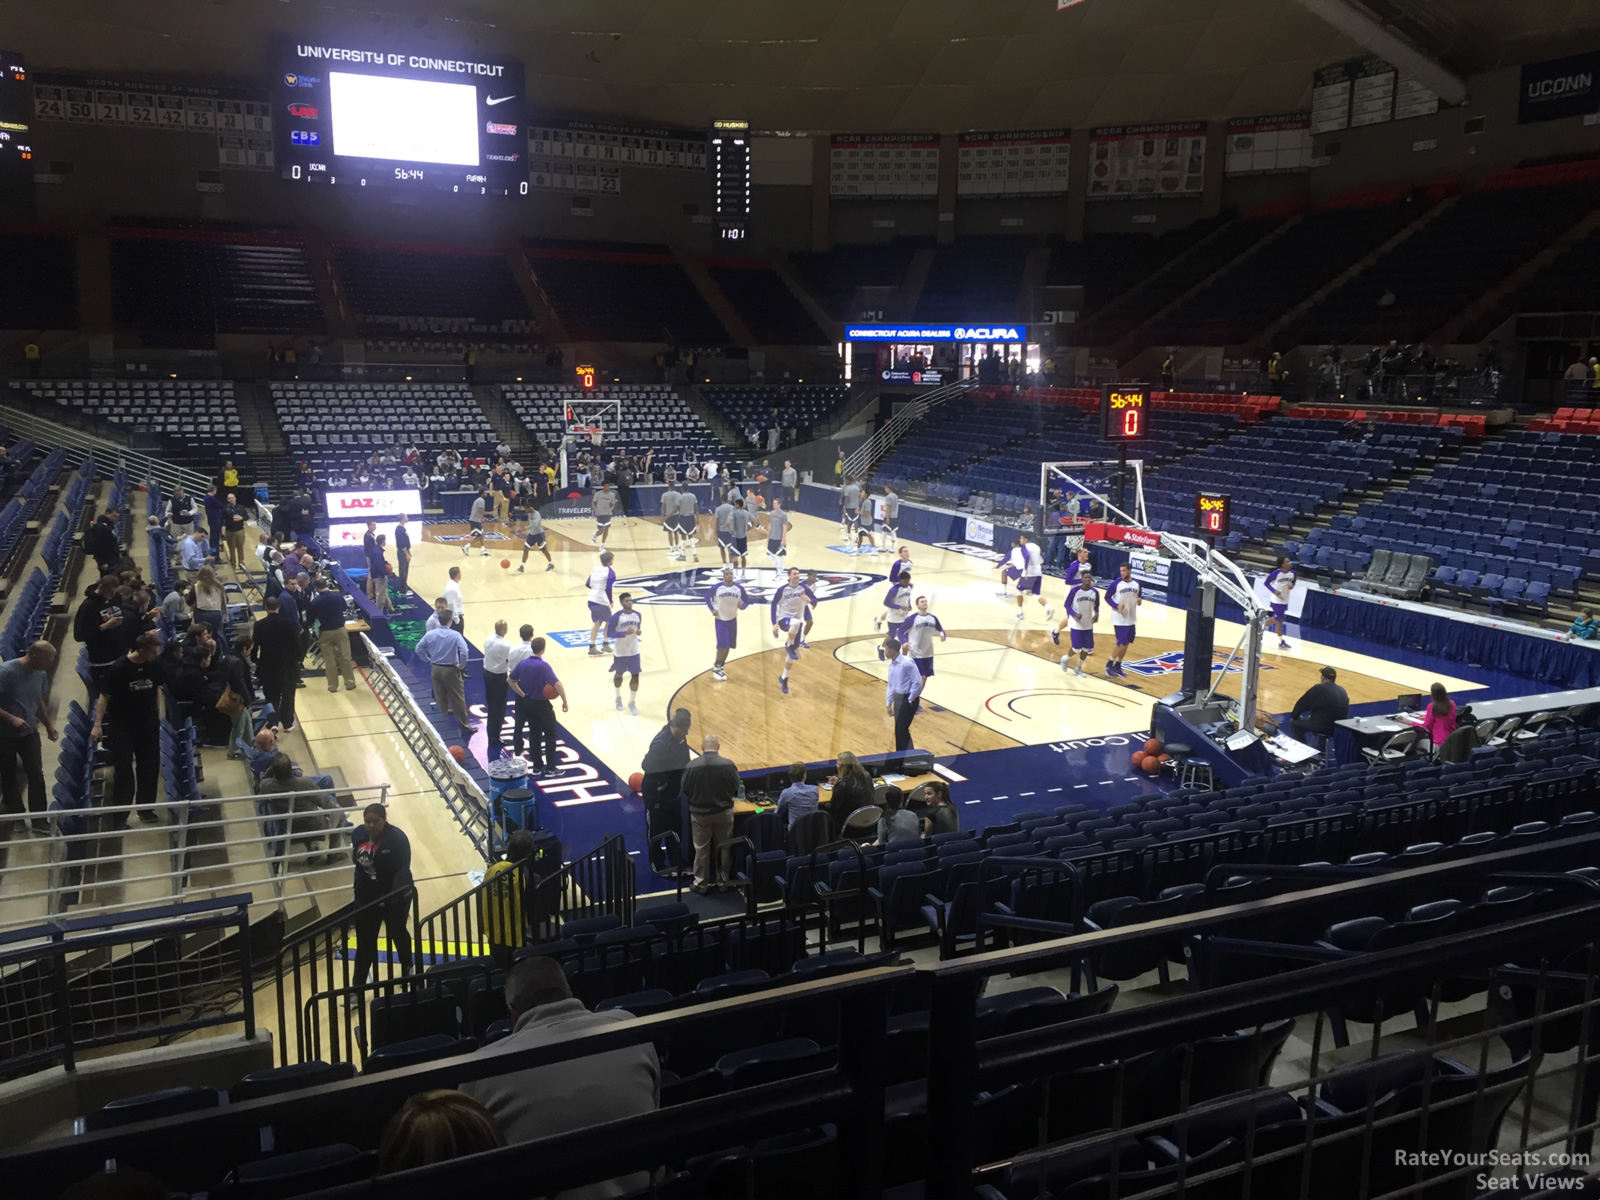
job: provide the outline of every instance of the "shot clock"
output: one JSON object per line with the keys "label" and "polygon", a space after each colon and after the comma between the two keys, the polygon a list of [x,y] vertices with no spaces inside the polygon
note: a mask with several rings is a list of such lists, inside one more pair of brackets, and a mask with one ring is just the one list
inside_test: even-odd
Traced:
{"label": "shot clock", "polygon": [[1196,495],[1195,530],[1202,536],[1222,538],[1229,536],[1231,524],[1231,495],[1222,493],[1202,492]]}
{"label": "shot clock", "polygon": [[1141,386],[1128,386],[1109,384],[1102,389],[1102,431],[1105,438],[1111,441],[1132,441],[1143,440],[1147,437],[1150,406],[1148,388]]}

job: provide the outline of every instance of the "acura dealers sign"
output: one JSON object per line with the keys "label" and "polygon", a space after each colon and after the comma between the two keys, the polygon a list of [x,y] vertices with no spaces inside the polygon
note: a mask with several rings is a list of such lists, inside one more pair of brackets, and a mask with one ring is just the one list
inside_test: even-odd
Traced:
{"label": "acura dealers sign", "polygon": [[421,515],[423,511],[420,493],[417,489],[396,489],[362,492],[329,492],[324,495],[329,522],[376,519],[397,516],[402,513],[409,515]]}

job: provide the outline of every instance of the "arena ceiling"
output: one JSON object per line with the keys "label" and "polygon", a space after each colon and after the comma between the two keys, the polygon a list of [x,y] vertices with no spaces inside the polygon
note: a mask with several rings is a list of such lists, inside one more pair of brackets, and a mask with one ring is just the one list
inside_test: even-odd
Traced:
{"label": "arena ceiling", "polygon": [[[3,33],[34,69],[178,80],[263,81],[272,70],[272,38],[366,39],[355,43],[457,51],[496,49],[524,60],[533,111],[608,115],[695,128],[719,117],[744,117],[762,129],[890,131],[1079,126],[1268,113],[1305,107],[1315,67],[1365,52],[1293,0],[1086,0],[1058,13],[1054,0],[11,0]],[[1352,0],[1407,41],[1459,75],[1600,46],[1600,0]]]}

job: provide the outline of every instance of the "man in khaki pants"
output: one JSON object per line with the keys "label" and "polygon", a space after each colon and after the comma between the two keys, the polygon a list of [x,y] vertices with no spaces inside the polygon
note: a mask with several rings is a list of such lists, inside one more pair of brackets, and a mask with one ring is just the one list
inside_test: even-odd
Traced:
{"label": "man in khaki pants", "polygon": [[331,587],[317,592],[309,604],[310,615],[320,629],[318,641],[330,693],[337,690],[339,677],[343,675],[346,690],[354,690],[356,686],[348,633],[345,626],[345,598],[337,588]]}
{"label": "man in khaki pants", "polygon": [[707,734],[702,741],[702,756],[686,767],[681,788],[688,801],[694,856],[694,892],[703,894],[712,889],[708,882],[713,851],[717,855],[718,889],[731,887],[731,842],[734,825],[734,805],[740,783],[737,766],[719,754],[720,742],[717,736]]}

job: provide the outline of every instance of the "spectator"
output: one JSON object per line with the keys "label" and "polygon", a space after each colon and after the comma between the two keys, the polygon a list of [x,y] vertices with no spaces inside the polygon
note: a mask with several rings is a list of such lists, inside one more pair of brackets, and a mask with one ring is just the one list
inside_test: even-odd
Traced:
{"label": "spectator", "polygon": [[279,799],[266,802],[275,816],[290,816],[286,842],[305,842],[307,850],[305,861],[308,865],[315,861],[320,838],[340,823],[338,800],[315,781],[299,775],[288,755],[278,751],[274,756],[265,773],[261,791],[266,794],[294,793],[292,800]]}
{"label": "spectator", "polygon": [[[553,688],[561,701],[563,713],[569,711],[565,688],[543,656],[546,645],[545,638],[531,638],[528,654],[520,659],[508,672],[508,685],[515,695],[512,746],[514,754],[521,754],[524,726],[529,727],[529,748],[535,776],[554,773],[558,727],[547,689]],[[530,636],[532,632],[531,626],[524,626]]]}
{"label": "spectator", "polygon": [[832,789],[829,806],[836,821],[841,826],[847,817],[858,808],[874,803],[874,785],[871,777],[860,764],[855,754],[844,750],[838,757],[838,775],[831,781]]}
{"label": "spectator", "polygon": [[806,769],[803,763],[794,763],[788,769],[789,785],[780,792],[776,812],[785,830],[789,829],[795,822],[819,808],[819,787],[806,782]]}
{"label": "spectator", "polygon": [[402,591],[406,588],[412,553],[412,545],[406,515],[402,513],[398,517],[394,533],[396,557],[396,570]]}
{"label": "spectator", "polygon": [[206,515],[206,529],[220,531],[223,526],[223,516],[224,502],[218,494],[218,487],[214,484],[208,488],[202,500]]}
{"label": "spectator", "polygon": [[96,519],[84,533],[82,541],[84,552],[95,560],[102,574],[116,572],[123,552],[117,530],[118,513],[112,509],[107,509]]}
{"label": "spectator", "polygon": [[[160,780],[159,727],[158,701],[160,677],[156,661],[161,645],[156,633],[146,631],[135,638],[129,651],[108,669],[97,703],[90,741],[97,744],[109,731],[113,763],[113,805],[120,808],[136,803],[141,821],[158,824],[160,818],[154,808]],[[118,813],[113,822],[115,829],[127,826],[127,813]]]}
{"label": "spectator", "polygon": [[1458,724],[1457,706],[1441,683],[1435,682],[1430,689],[1431,700],[1425,711],[1421,725],[1435,747],[1441,746]]}
{"label": "spectator", "polygon": [[898,787],[890,786],[885,789],[883,800],[884,815],[880,818],[877,828],[877,844],[886,845],[919,840],[922,833],[922,823],[905,805],[904,793]]}
{"label": "spectator", "polygon": [[448,601],[445,597],[437,597],[434,603],[434,610],[424,624],[425,633],[439,628],[452,629],[454,621]]}
{"label": "spectator", "polygon": [[241,741],[249,742],[254,726],[251,706],[255,697],[255,687],[249,661],[254,646],[251,634],[240,634],[233,643],[232,652],[223,662],[228,687],[243,701],[243,706],[233,719],[233,727],[228,743],[228,757],[235,759],[242,757],[239,745]]}
{"label": "spectator", "polygon": [[166,522],[174,537],[181,537],[188,533],[195,516],[195,504],[193,499],[180,484],[174,484],[174,489],[167,502],[166,509]]}
{"label": "spectator", "polygon": [[335,692],[342,675],[346,691],[356,689],[349,634],[346,628],[346,609],[344,595],[337,588],[326,588],[316,593],[309,604],[309,614],[316,629],[328,690]]}
{"label": "spectator", "polygon": [[234,464],[231,460],[225,460],[223,466],[220,477],[221,488],[225,490],[239,487],[239,476]]}
{"label": "spectator", "polygon": [[711,890],[709,879],[712,855],[716,852],[718,869],[718,890],[724,890],[731,885],[731,849],[728,844],[732,837],[734,824],[734,804],[740,785],[737,767],[728,759],[720,755],[720,741],[716,734],[706,734],[702,740],[702,755],[684,771],[683,790],[688,800],[694,856],[692,889],[700,895]]}
{"label": "spectator", "polygon": [[686,708],[677,708],[669,721],[654,737],[641,763],[643,775],[640,791],[644,804],[653,865],[664,866],[664,853],[655,846],[655,839],[670,830],[681,837],[681,811],[679,801],[682,790],[682,776],[692,757],[686,741],[691,727],[691,714]]}
{"label": "spectator", "polygon": [[952,802],[947,784],[936,779],[921,786],[925,804],[922,821],[924,835],[931,836],[946,833],[958,832],[960,828],[959,811]]}
{"label": "spectator", "polygon": [[[269,725],[263,727],[253,738],[253,748],[247,755],[247,765],[256,775],[263,775],[280,749],[274,728]],[[336,786],[332,775],[322,774],[307,777],[318,789],[331,790]],[[297,776],[303,773],[298,764],[292,764]]]}
{"label": "spectator", "polygon": [[126,651],[129,644],[131,623],[126,618],[123,609],[116,599],[119,582],[117,575],[104,574],[86,596],[74,617],[73,637],[83,645],[87,657],[89,680],[87,702],[92,711],[108,670]]}
{"label": "spectator", "polygon": [[369,579],[370,595],[378,609],[385,614],[393,611],[389,586],[390,568],[385,557],[386,549],[386,535],[379,534],[376,539],[376,554],[369,568]]}
{"label": "spectator", "polygon": [[1594,639],[1600,631],[1600,623],[1597,622],[1592,608],[1584,607],[1568,629],[1568,636],[1574,639],[1585,640]]}
{"label": "spectator", "polygon": [[203,565],[197,572],[193,590],[194,618],[210,625],[219,636],[225,622],[227,605],[225,591],[211,566]]}
{"label": "spectator", "polygon": [[[26,780],[29,811],[37,815],[31,821],[32,832],[40,836],[49,833],[49,826],[42,816],[49,804],[39,736],[40,725],[53,743],[60,737],[48,711],[49,675],[57,662],[57,651],[51,643],[42,640],[32,643],[21,657],[0,664],[0,794],[6,814],[22,814],[22,783]],[[0,821],[0,842],[10,838],[15,823]]]}
{"label": "spectator", "polygon": [[252,511],[239,503],[235,493],[228,492],[222,514],[222,528],[229,564],[236,571],[245,571],[246,527]]}
{"label": "spectator", "polygon": [[1336,722],[1347,717],[1349,709],[1349,699],[1346,690],[1336,684],[1337,673],[1334,668],[1324,666],[1320,673],[1321,681],[1307,690],[1297,702],[1290,713],[1290,731],[1296,738],[1308,742],[1313,737],[1333,734]]}
{"label": "spectator", "polygon": [[[351,987],[362,988],[376,965],[378,928],[382,924],[402,974],[412,973],[411,938],[407,923],[410,900],[414,894],[409,839],[399,827],[388,823],[385,806],[375,803],[365,807],[362,824],[352,830],[352,861],[355,867],[354,894],[357,949]],[[350,1007],[359,1005],[359,993],[350,994]]]}
{"label": "spectator", "polygon": [[503,1147],[507,1142],[494,1118],[476,1101],[459,1090],[435,1089],[411,1096],[385,1127],[378,1151],[377,1175],[395,1173]]}
{"label": "spectator", "polygon": [[469,645],[460,633],[450,628],[435,628],[425,633],[414,648],[414,657],[429,664],[434,705],[440,710],[454,715],[464,738],[477,732],[477,727],[473,725],[467,707],[464,689],[465,668],[469,655]]}
{"label": "spectator", "polygon": [[[647,1039],[634,1045],[464,1084],[462,1091],[480,1101],[513,1143],[531,1141],[655,1111],[659,1105],[660,1066],[654,1046]],[[488,1056],[551,1045],[633,1019],[624,1009],[591,1014],[573,994],[561,965],[549,957],[531,957],[518,962],[507,975],[504,994],[507,1011],[514,1023],[513,1032],[479,1053]],[[598,1184],[560,1192],[560,1200],[591,1200],[635,1194],[650,1187],[649,1173],[641,1172]]]}
{"label": "spectator", "polygon": [[290,594],[287,588],[281,596],[267,598],[263,604],[267,615],[254,626],[254,663],[265,700],[274,708],[286,732],[295,729],[295,694],[301,668],[300,627],[296,609],[285,610],[281,604],[283,597]]}
{"label": "spectator", "polygon": [[207,540],[207,532],[204,528],[196,527],[189,536],[180,543],[180,559],[182,570],[182,577],[187,581],[192,582],[200,569],[215,561],[210,552]]}

